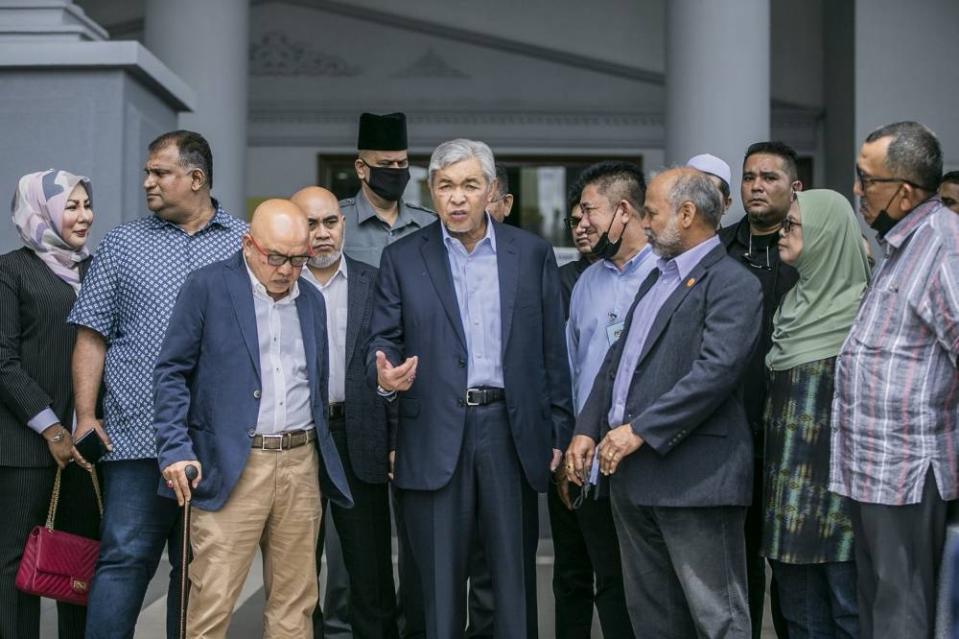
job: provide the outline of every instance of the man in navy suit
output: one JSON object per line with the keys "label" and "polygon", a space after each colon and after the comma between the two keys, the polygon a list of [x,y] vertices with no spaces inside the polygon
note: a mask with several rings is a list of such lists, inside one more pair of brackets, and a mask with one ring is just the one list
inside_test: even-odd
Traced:
{"label": "man in navy suit", "polygon": [[[398,636],[391,550],[391,534],[388,484],[390,444],[386,402],[366,383],[365,359],[373,305],[373,290],[377,269],[343,254],[346,223],[335,194],[320,187],[312,186],[299,190],[290,199],[308,216],[312,256],[301,274],[300,283],[307,282],[321,292],[326,304],[330,362],[329,389],[329,427],[344,467],[354,501],[354,508],[343,508],[334,503],[331,510],[342,547],[349,582],[348,619],[354,639],[394,639]],[[323,637],[324,626],[321,606],[314,615],[314,633]],[[324,541],[322,536],[331,529],[328,525],[323,527],[317,553],[319,561]]]}
{"label": "man in navy suit", "polygon": [[394,479],[425,596],[427,636],[432,639],[462,636],[465,625],[465,593],[471,540],[476,536],[482,541],[493,582],[495,637],[512,639],[535,633],[536,492],[545,492],[572,427],[570,389],[558,272],[551,247],[541,239],[513,227],[494,223],[486,212],[495,175],[493,155],[487,144],[459,139],[441,144],[432,154],[429,169],[430,193],[440,221],[392,244],[383,253],[377,282],[367,364],[370,382],[399,406]]}
{"label": "man in navy suit", "polygon": [[761,291],[757,280],[726,254],[715,232],[722,213],[721,193],[703,173],[686,167],[663,172],[649,183],[641,226],[660,261],[639,289],[620,338],[608,353],[576,424],[576,434],[567,455],[567,472],[578,485],[590,480],[593,455],[599,455],[599,470],[610,477],[612,508],[621,550],[627,604],[636,637],[750,637],[743,524],[752,489],[752,437],[743,406],[741,382],[758,339],[761,322]]}
{"label": "man in navy suit", "polygon": [[[264,637],[313,637],[312,614],[317,601],[315,546],[321,522],[321,495],[346,506],[352,503],[346,478],[327,423],[328,354],[325,305],[321,294],[311,286],[298,286],[297,278],[310,253],[307,218],[297,206],[285,200],[267,200],[257,207],[241,250],[233,257],[193,272],[181,289],[155,370],[155,423],[159,464],[167,485],[160,492],[193,505],[191,583],[186,632],[191,637],[225,637],[233,609],[258,546],[262,547],[267,601],[264,616]],[[191,485],[183,471],[191,464],[201,471]]]}

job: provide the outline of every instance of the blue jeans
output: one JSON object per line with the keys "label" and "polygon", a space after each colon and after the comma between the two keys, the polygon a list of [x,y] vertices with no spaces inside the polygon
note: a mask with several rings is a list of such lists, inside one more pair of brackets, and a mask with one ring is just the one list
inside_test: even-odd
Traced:
{"label": "blue jeans", "polygon": [[124,639],[132,637],[148,586],[157,569],[165,544],[172,568],[167,596],[167,638],[174,639],[178,636],[181,550],[181,511],[176,501],[159,496],[157,492],[161,478],[156,459],[104,462],[102,468],[104,509],[99,556],[88,602],[86,633],[88,639]]}
{"label": "blue jeans", "polygon": [[857,577],[855,561],[835,562],[820,564],[791,564],[770,560],[776,580],[782,613],[786,620],[790,639],[856,639],[860,636],[857,597]]}

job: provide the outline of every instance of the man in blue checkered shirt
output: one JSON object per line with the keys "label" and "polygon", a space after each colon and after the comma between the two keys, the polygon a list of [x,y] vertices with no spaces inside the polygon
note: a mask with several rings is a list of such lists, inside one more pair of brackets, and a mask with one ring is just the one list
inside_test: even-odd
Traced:
{"label": "man in blue checkered shirt", "polygon": [[[116,227],[101,242],[68,321],[78,327],[73,366],[77,426],[75,439],[93,429],[110,450],[103,459],[104,505],[100,554],[89,597],[86,637],[132,637],[148,585],[166,545],[172,567],[167,604],[167,637],[177,637],[180,591],[180,510],[175,501],[157,495],[161,475],[156,461],[152,378],[153,370],[180,287],[193,270],[228,257],[238,250],[247,224],[225,212],[211,196],[213,155],[205,138],[189,130],[164,133],[150,144],[143,185],[151,216]],[[104,386],[102,424],[95,416],[101,378]]]}

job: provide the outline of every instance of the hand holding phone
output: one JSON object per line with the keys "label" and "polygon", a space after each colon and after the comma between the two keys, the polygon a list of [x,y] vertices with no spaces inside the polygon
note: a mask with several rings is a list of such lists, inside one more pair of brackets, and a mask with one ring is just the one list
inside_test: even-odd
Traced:
{"label": "hand holding phone", "polygon": [[95,429],[90,429],[82,437],[74,442],[74,447],[88,464],[95,464],[105,455],[107,451],[106,447],[98,435]]}

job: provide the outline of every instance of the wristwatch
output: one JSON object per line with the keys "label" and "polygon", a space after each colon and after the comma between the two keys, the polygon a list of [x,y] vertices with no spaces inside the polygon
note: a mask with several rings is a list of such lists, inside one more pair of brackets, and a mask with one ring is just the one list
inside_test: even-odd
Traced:
{"label": "wristwatch", "polygon": [[396,390],[388,391],[378,384],[377,387],[377,394],[385,399],[390,402],[394,400],[396,396]]}
{"label": "wristwatch", "polygon": [[58,443],[62,441],[65,437],[66,433],[66,429],[61,426],[58,431],[49,441],[53,443]]}

